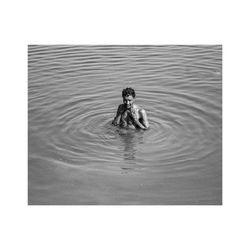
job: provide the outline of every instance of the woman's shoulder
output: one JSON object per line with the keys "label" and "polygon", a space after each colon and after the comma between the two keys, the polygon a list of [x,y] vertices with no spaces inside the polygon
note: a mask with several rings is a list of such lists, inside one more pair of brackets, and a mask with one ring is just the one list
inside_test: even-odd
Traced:
{"label": "woman's shoulder", "polygon": [[147,114],[146,113],[145,109],[141,108],[138,110],[138,111],[141,116],[143,117]]}
{"label": "woman's shoulder", "polygon": [[133,105],[134,110],[138,111],[140,114],[141,110],[142,110],[144,109],[140,108],[141,107],[136,104]]}
{"label": "woman's shoulder", "polygon": [[140,108],[136,103],[135,105],[134,103],[133,108],[139,111],[140,109]]}

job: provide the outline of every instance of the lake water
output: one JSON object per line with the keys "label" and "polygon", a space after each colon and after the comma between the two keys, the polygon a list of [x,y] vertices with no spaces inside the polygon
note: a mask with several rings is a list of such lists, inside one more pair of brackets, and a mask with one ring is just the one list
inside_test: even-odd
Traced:
{"label": "lake water", "polygon": [[[34,205],[46,204],[65,205],[179,205],[222,205],[222,46],[216,45],[182,46],[178,45],[158,46],[103,46],[29,45],[28,51],[28,203]],[[122,102],[121,91],[128,86],[136,90],[136,104],[146,110],[151,128],[145,131],[119,128],[111,125],[118,106]]]}

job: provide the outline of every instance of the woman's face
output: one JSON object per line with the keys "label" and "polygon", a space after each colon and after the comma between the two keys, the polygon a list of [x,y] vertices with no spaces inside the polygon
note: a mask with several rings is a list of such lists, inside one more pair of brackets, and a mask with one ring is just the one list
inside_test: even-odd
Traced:
{"label": "woman's face", "polygon": [[134,99],[132,95],[128,95],[124,97],[123,98],[123,102],[126,106],[127,109],[131,108],[134,102]]}

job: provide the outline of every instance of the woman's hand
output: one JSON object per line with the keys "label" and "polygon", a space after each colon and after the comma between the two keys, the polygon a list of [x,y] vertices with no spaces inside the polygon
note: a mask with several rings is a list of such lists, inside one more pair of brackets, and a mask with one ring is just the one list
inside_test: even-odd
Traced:
{"label": "woman's hand", "polygon": [[134,121],[138,121],[138,116],[137,118],[136,110],[133,108],[132,107],[129,111],[129,115],[133,118]]}

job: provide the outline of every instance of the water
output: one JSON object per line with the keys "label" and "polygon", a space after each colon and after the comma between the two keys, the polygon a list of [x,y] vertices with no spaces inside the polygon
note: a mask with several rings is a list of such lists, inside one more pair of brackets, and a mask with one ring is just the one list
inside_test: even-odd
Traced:
{"label": "water", "polygon": [[[218,45],[208,46],[77,46],[43,46],[31,45],[28,50],[28,142],[29,204],[56,204],[60,205],[77,204],[169,204],[222,204],[222,47]],[[121,91],[128,86],[134,88],[137,96],[135,103],[146,110],[151,128],[145,131],[120,129],[111,125],[118,106],[122,102]]]}

